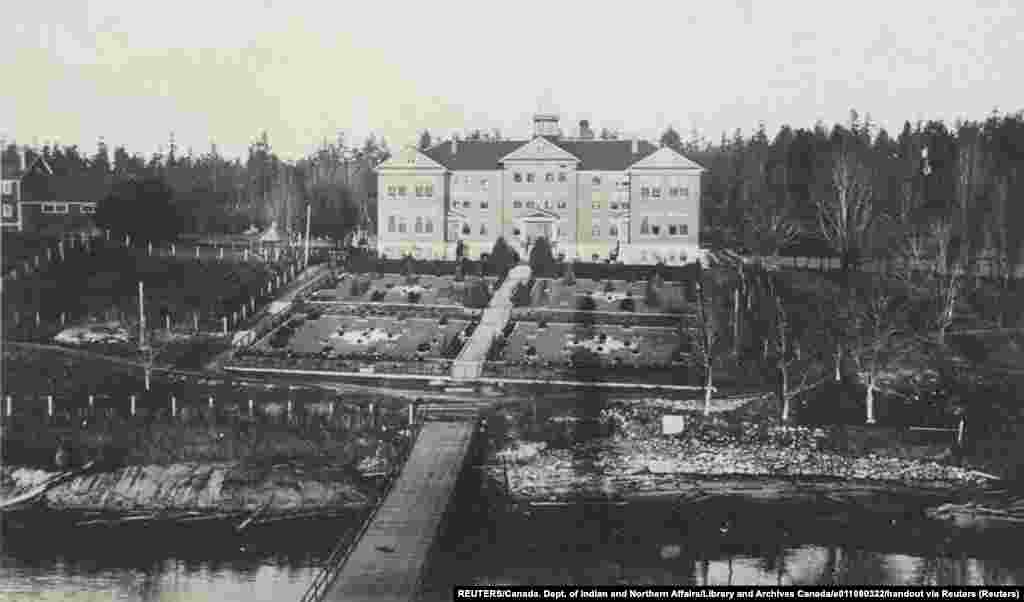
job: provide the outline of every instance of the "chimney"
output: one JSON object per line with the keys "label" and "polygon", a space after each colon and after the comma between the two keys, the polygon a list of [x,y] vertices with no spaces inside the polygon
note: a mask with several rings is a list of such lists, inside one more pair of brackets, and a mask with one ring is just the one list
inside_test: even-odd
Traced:
{"label": "chimney", "polygon": [[451,151],[452,155],[453,155],[457,154],[458,140],[457,136],[453,136],[452,139]]}
{"label": "chimney", "polygon": [[634,134],[631,138],[631,151],[633,155],[639,154],[639,137]]}
{"label": "chimney", "polygon": [[26,152],[25,147],[21,146],[17,148],[18,156],[18,172],[21,173],[25,171],[26,167]]}
{"label": "chimney", "polygon": [[579,138],[585,140],[592,140],[594,137],[594,133],[590,128],[588,120],[581,120],[579,123]]}

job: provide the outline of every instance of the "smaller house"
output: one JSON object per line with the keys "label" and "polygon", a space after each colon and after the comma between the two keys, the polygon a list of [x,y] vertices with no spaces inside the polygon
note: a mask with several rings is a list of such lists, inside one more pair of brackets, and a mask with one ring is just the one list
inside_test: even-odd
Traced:
{"label": "smaller house", "polygon": [[4,217],[3,226],[12,230],[52,238],[74,238],[99,234],[94,218],[99,202],[110,193],[112,181],[109,175],[99,172],[85,172],[64,175],[56,174],[43,156],[38,155],[26,165],[24,153],[19,153],[19,170],[12,172],[13,177],[10,186],[5,165],[4,190],[11,189],[13,194],[4,196]]}

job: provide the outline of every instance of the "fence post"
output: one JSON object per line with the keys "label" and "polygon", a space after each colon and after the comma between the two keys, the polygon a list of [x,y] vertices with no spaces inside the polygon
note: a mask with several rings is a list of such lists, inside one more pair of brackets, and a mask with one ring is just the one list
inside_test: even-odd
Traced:
{"label": "fence post", "polygon": [[194,247],[195,253],[195,258],[198,259],[200,258],[200,254],[199,247],[197,246]]}
{"label": "fence post", "polygon": [[54,411],[54,404],[53,395],[47,395],[47,413],[48,417],[52,418]]}
{"label": "fence post", "polygon": [[148,242],[147,245],[147,252],[149,256],[152,256],[153,249],[152,246],[152,242]]}
{"label": "fence post", "polygon": [[255,312],[255,297],[251,297],[250,300],[250,305],[251,311]]}
{"label": "fence post", "polygon": [[170,321],[170,314],[166,314],[168,315],[165,315],[165,329],[169,332],[171,328]]}
{"label": "fence post", "polygon": [[224,259],[224,249],[225,248],[221,247],[219,249],[219,259],[222,260]]}
{"label": "fence post", "polygon": [[254,417],[254,401],[251,399],[248,400],[248,404],[249,414],[250,418]]}
{"label": "fence post", "polygon": [[176,417],[177,413],[177,409],[176,398],[173,394],[171,397],[171,414],[172,418]]}
{"label": "fence post", "polygon": [[246,248],[243,253],[244,253],[244,260],[247,261],[248,261],[249,257],[249,250],[250,249]]}
{"label": "fence post", "polygon": [[213,410],[214,404],[214,398],[211,394],[208,398],[208,407]]}
{"label": "fence post", "polygon": [[175,257],[176,255],[176,251],[175,244],[171,242],[170,247],[170,251],[171,257]]}
{"label": "fence post", "polygon": [[415,402],[410,402],[408,406],[408,423],[411,428],[415,423]]}
{"label": "fence post", "polygon": [[62,327],[65,326],[66,322],[66,312],[61,312],[60,317],[60,322]]}
{"label": "fence post", "polygon": [[90,410],[94,410],[94,395],[89,393],[88,398],[88,405]]}
{"label": "fence post", "polygon": [[131,396],[130,394],[130,415],[135,417],[136,413],[136,397],[133,393]]}
{"label": "fence post", "polygon": [[35,319],[36,327],[39,327],[41,324],[41,319],[40,312],[37,310],[35,313]]}
{"label": "fence post", "polygon": [[13,416],[13,400],[11,395],[7,395],[5,401],[6,399],[6,416],[10,417]]}
{"label": "fence post", "polygon": [[36,268],[39,268],[40,264],[40,257],[38,254],[34,256],[34,264]]}
{"label": "fence post", "polygon": [[49,264],[52,260],[52,250],[49,246],[46,249],[46,260]]}
{"label": "fence post", "polygon": [[226,335],[228,334],[228,320],[227,316],[223,316],[222,319],[223,334]]}
{"label": "fence post", "polygon": [[962,447],[963,443],[965,426],[965,419],[962,415],[958,424],[957,435],[957,445]]}
{"label": "fence post", "polygon": [[293,411],[293,402],[290,398],[287,402],[287,417],[290,421]]}
{"label": "fence post", "polygon": [[65,257],[65,252],[63,240],[62,239],[59,243],[59,248],[58,246],[60,261],[64,263]]}
{"label": "fence post", "polygon": [[193,320],[194,330],[197,334],[199,330],[199,321],[198,312],[193,312]]}

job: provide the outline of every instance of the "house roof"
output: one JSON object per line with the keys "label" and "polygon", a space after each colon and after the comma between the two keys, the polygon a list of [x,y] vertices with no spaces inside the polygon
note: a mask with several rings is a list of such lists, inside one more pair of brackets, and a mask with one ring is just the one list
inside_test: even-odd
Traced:
{"label": "house roof", "polygon": [[24,169],[20,169],[20,160],[16,154],[5,152],[0,152],[0,162],[2,162],[2,169],[3,179],[22,179],[26,175],[36,170],[48,174],[52,174],[53,172],[49,164],[41,154],[36,154]]}
{"label": "house roof", "polygon": [[22,201],[94,201],[99,201],[109,195],[112,189],[112,184],[110,175],[86,173],[74,175],[46,175],[38,173],[30,173],[23,179],[22,188]]}
{"label": "house roof", "polygon": [[[579,170],[610,171],[622,171],[637,161],[652,154],[658,150],[657,146],[646,141],[639,141],[639,153],[632,154],[632,140],[568,140],[555,137],[544,137],[560,148],[580,159]],[[501,158],[530,142],[526,140],[504,140],[498,141],[476,140],[459,140],[454,156],[451,149],[452,141],[446,141],[423,152],[450,170],[490,170],[497,169]]]}

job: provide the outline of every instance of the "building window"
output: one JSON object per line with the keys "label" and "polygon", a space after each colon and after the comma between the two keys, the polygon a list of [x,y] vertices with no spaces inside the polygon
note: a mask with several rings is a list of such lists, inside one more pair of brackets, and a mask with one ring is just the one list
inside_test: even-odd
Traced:
{"label": "building window", "polygon": [[81,213],[86,214],[95,214],[96,210],[96,205],[91,203],[84,203],[80,205],[80,209]]}
{"label": "building window", "polygon": [[599,201],[593,201],[592,204],[592,209],[596,210],[600,210],[601,208],[601,202]]}
{"label": "building window", "polygon": [[535,174],[531,172],[526,174],[526,181],[529,183],[533,183],[535,180]]}
{"label": "building window", "polygon": [[552,207],[552,201],[549,199],[545,199],[544,202],[544,208],[550,210]]}
{"label": "building window", "polygon": [[522,175],[520,172],[516,172],[513,174],[513,178],[514,182],[522,182]]}
{"label": "building window", "polygon": [[537,203],[533,200],[530,200],[526,201],[526,207],[529,208],[535,208],[536,204]]}
{"label": "building window", "polygon": [[679,188],[679,196],[684,197],[689,197],[689,188],[687,187],[681,187],[683,188]]}
{"label": "building window", "polygon": [[465,235],[470,235],[471,233],[471,228],[469,223],[466,223],[462,225],[462,234]]}
{"label": "building window", "polygon": [[396,230],[396,217],[394,216],[389,216],[388,221],[388,232],[394,233]]}
{"label": "building window", "polygon": [[428,217],[427,217],[425,221],[425,232],[428,233],[433,233],[434,229],[432,218]]}
{"label": "building window", "polygon": [[472,182],[472,177],[468,175],[464,177],[464,182],[467,186],[471,184]]}
{"label": "building window", "polygon": [[621,204],[621,208],[624,210],[629,210],[630,206],[630,203],[627,201],[623,201]]}
{"label": "building window", "polygon": [[645,186],[646,187],[641,187],[640,194],[641,192],[641,198],[645,198],[645,199],[650,196],[650,188]]}
{"label": "building window", "polygon": [[415,221],[414,229],[415,233],[419,234],[423,232],[423,221],[422,217],[417,217]]}
{"label": "building window", "polygon": [[3,181],[2,186],[2,193],[8,195],[13,194],[13,181]]}
{"label": "building window", "polygon": [[514,200],[513,203],[513,208],[522,208],[522,201],[520,200]]}
{"label": "building window", "polygon": [[4,203],[2,207],[2,216],[5,218],[13,218],[13,205],[8,203]]}
{"label": "building window", "polygon": [[403,185],[398,187],[398,196],[403,197],[407,196],[407,187]]}
{"label": "building window", "polygon": [[416,185],[415,190],[415,197],[433,197],[433,185]]}
{"label": "building window", "polygon": [[655,224],[651,226],[651,232],[654,236],[658,236],[660,233],[660,226],[656,224]]}
{"label": "building window", "polygon": [[619,232],[618,228],[616,224],[611,224],[609,228],[609,236],[613,238],[617,238],[619,234]]}
{"label": "building window", "polygon": [[513,235],[517,237],[521,235],[521,230],[517,227],[515,228],[513,228]]}
{"label": "building window", "polygon": [[567,206],[567,201],[563,199],[564,200],[559,200],[557,206],[560,209],[565,209]]}
{"label": "building window", "polygon": [[613,210],[618,210],[619,208],[619,203],[617,202],[612,201],[611,203],[610,201],[610,209]]}
{"label": "building window", "polygon": [[545,176],[545,181],[550,183],[555,181],[555,177],[554,173],[550,172],[547,172]]}
{"label": "building window", "polygon": [[642,219],[640,227],[640,233],[645,235],[650,233],[650,226],[648,218],[646,217]]}
{"label": "building window", "polygon": [[661,196],[661,188],[659,187],[652,187],[651,192],[651,196],[654,198],[660,198]]}
{"label": "building window", "polygon": [[601,185],[601,180],[600,176],[593,176],[592,179],[592,185],[597,186]]}
{"label": "building window", "polygon": [[465,201],[463,201],[463,208],[467,209],[471,208],[471,201],[467,200]]}
{"label": "building window", "polygon": [[387,193],[389,197],[395,197],[397,194],[397,187],[395,186],[388,186],[387,189]]}
{"label": "building window", "polygon": [[483,210],[487,210],[489,207],[489,202],[486,200],[480,202],[480,209]]}
{"label": "building window", "polygon": [[592,237],[596,238],[601,236],[600,235],[601,230],[600,225],[595,223],[596,224],[592,224]]}
{"label": "building window", "polygon": [[670,187],[668,190],[668,196],[670,197],[674,197],[678,196],[678,188],[674,187]]}
{"label": "building window", "polygon": [[68,214],[68,207],[67,203],[44,203],[42,206],[42,212],[52,214]]}
{"label": "building window", "polygon": [[567,181],[567,176],[565,172],[559,172],[558,177],[558,181],[563,183]]}
{"label": "building window", "polygon": [[481,184],[481,188],[484,190],[488,190],[488,181],[486,178],[482,178],[480,182]]}
{"label": "building window", "polygon": [[487,228],[486,223],[481,223],[480,228],[480,235],[482,236],[486,236],[487,234]]}
{"label": "building window", "polygon": [[406,220],[403,218],[398,220],[398,232],[401,233],[406,233],[407,231],[407,224]]}
{"label": "building window", "polygon": [[671,236],[676,236],[677,234],[677,226],[673,224],[672,224],[668,226],[668,234]]}
{"label": "building window", "polygon": [[452,199],[451,202],[451,208],[454,209],[458,209],[459,205],[459,203],[456,199]]}
{"label": "building window", "polygon": [[458,223],[449,223],[448,228],[448,240],[453,241],[457,239],[458,237],[459,228]]}
{"label": "building window", "polygon": [[689,234],[688,231],[688,224],[683,224],[680,226],[681,234],[682,235],[686,236]]}

